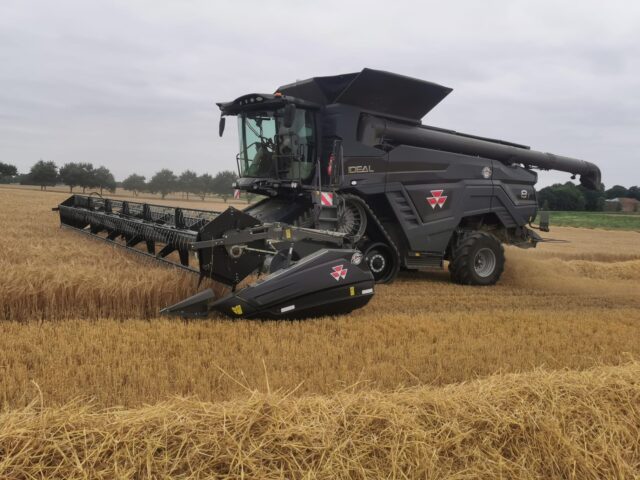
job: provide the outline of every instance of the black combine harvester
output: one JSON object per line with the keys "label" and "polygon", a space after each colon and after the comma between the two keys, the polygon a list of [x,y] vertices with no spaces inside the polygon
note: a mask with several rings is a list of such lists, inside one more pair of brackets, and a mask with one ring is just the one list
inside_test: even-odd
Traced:
{"label": "black combine harvester", "polygon": [[[162,311],[170,314],[202,316],[216,310],[234,318],[298,318],[345,313],[365,305],[373,294],[374,284],[393,281],[400,269],[441,268],[448,259],[452,281],[469,285],[491,285],[497,282],[504,268],[503,244],[532,248],[542,239],[528,227],[537,214],[535,169],[564,171],[579,176],[581,184],[593,190],[600,187],[600,169],[590,162],[535,151],[523,145],[422,125],[420,120],[452,91],[448,87],[387,72],[365,69],[358,73],[313,78],[280,87],[274,94],[249,94],[227,103],[218,103],[222,114],[218,133],[223,134],[226,116],[237,116],[240,145],[237,161],[239,176],[234,188],[267,197],[242,211],[232,208],[220,213],[74,195],[59,205],[61,224],[127,247],[139,253],[188,269],[232,287],[231,293],[217,300],[210,288]],[[235,287],[249,275],[258,273],[258,280],[237,291]],[[189,265],[195,254],[198,268]]]}

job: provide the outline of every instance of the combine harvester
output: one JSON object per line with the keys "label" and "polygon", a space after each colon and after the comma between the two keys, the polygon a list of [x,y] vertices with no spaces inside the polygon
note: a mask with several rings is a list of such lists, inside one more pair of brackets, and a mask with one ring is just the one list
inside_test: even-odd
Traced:
{"label": "combine harvester", "polygon": [[[217,300],[210,288],[162,311],[170,314],[202,316],[216,310],[234,318],[299,318],[330,314],[342,314],[365,305],[372,296],[375,282],[392,282],[400,269],[442,268],[444,260],[448,260],[452,281],[470,285],[491,285],[497,282],[504,268],[503,244],[533,248],[541,238],[527,226],[537,217],[536,169],[564,171],[580,177],[581,184],[590,189],[600,188],[600,169],[590,162],[535,151],[523,145],[422,125],[420,120],[452,91],[448,87],[387,72],[365,69],[358,73],[313,78],[281,87],[273,94],[249,94],[219,105],[221,112],[219,134],[223,134],[226,116],[237,116],[240,144],[237,162],[239,177],[234,188],[267,197],[243,211],[232,208],[220,213],[74,195],[58,206],[62,225],[122,245],[139,253],[188,269],[232,287],[231,293]],[[249,275],[258,273],[258,280],[237,291],[235,287]],[[189,265],[195,253],[197,269]]]}

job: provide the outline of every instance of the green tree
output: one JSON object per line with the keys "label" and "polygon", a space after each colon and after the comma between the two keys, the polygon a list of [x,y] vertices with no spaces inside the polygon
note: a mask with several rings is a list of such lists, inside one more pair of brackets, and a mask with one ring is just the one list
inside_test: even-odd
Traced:
{"label": "green tree", "polygon": [[587,189],[581,185],[577,187],[581,192],[585,200],[585,210],[590,211],[604,211],[605,201],[604,185],[602,184],[600,190],[595,190]]}
{"label": "green tree", "polygon": [[116,182],[114,176],[105,166],[101,166],[93,171],[94,182],[94,186],[100,188],[100,196],[103,192],[103,189],[107,189],[110,193],[115,193],[116,189]]}
{"label": "green tree", "polygon": [[55,186],[58,179],[58,170],[56,164],[52,161],[46,161],[41,160],[32,166],[29,173],[22,183],[30,185],[36,185],[40,186],[41,190],[46,190],[46,186]]}
{"label": "green tree", "polygon": [[189,198],[189,194],[192,193],[196,194],[198,189],[198,175],[194,172],[189,170],[185,170],[179,177],[178,182],[179,187],[182,192],[186,193],[187,201]]}
{"label": "green tree", "polygon": [[200,196],[201,200],[205,200],[207,194],[214,193],[215,187],[215,182],[214,178],[209,174],[204,174],[199,176],[196,183],[195,193]]}
{"label": "green tree", "polygon": [[558,184],[554,184],[554,185],[544,188],[538,191],[537,194],[538,205],[544,209],[548,211],[553,209],[553,206],[555,206],[557,201],[557,189],[562,185]]}
{"label": "green tree", "polygon": [[628,196],[635,199],[640,201],[640,187],[636,186],[631,186],[628,190]]}
{"label": "green tree", "polygon": [[139,192],[144,191],[146,187],[145,177],[141,175],[135,174],[130,174],[122,183],[122,188],[133,192],[134,196],[138,196]]}
{"label": "green tree", "polygon": [[0,183],[9,183],[17,174],[17,168],[13,165],[7,164],[0,162]]}
{"label": "green tree", "polygon": [[620,185],[616,185],[605,191],[606,197],[608,199],[619,198],[623,197],[627,197],[629,193],[628,189]]}
{"label": "green tree", "polygon": [[85,193],[87,188],[98,187],[93,166],[91,163],[78,163],[70,162],[61,167],[60,172],[60,177],[63,183],[69,187],[72,193],[74,187],[79,186],[83,188],[83,193]]}
{"label": "green tree", "polygon": [[149,190],[153,193],[160,193],[162,198],[164,199],[168,193],[177,191],[178,187],[178,180],[175,174],[170,169],[162,169],[153,176],[148,184]]}
{"label": "green tree", "polygon": [[586,201],[581,191],[576,185],[571,182],[563,184],[555,184],[549,187],[544,188],[538,192],[538,200],[539,204],[545,204],[547,201],[550,210],[563,211],[581,211],[585,209]]}
{"label": "green tree", "polygon": [[232,191],[233,188],[232,185],[238,178],[236,173],[232,171],[222,171],[218,172],[214,178],[214,193],[221,195],[225,194],[229,195]]}
{"label": "green tree", "polygon": [[24,185],[31,184],[28,182],[29,174],[30,173],[19,173],[13,177],[12,180],[13,183]]}

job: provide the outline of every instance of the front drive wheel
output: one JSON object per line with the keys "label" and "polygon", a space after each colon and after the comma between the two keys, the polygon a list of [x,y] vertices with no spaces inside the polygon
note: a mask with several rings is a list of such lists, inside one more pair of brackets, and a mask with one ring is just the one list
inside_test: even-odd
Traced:
{"label": "front drive wheel", "polygon": [[449,268],[452,280],[457,283],[467,285],[493,285],[498,281],[504,269],[504,249],[500,241],[494,236],[485,232],[475,232],[465,236],[453,253]]}
{"label": "front drive wheel", "polygon": [[389,246],[383,243],[375,243],[364,249],[364,258],[375,279],[376,283],[389,283],[395,279],[399,270],[399,265],[397,257]]}

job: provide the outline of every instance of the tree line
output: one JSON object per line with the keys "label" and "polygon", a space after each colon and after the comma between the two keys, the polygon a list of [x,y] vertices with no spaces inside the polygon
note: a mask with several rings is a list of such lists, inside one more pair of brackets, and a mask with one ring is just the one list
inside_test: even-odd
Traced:
{"label": "tree line", "polygon": [[628,188],[620,185],[616,185],[606,190],[603,183],[601,189],[597,191],[590,190],[580,185],[576,185],[570,181],[563,184],[557,184],[541,189],[537,195],[539,205],[547,210],[564,211],[603,211],[606,199],[623,198],[634,198],[640,201],[640,187],[636,186],[632,186]]}
{"label": "tree line", "polygon": [[45,191],[47,187],[63,184],[69,187],[71,194],[74,188],[80,187],[85,194],[87,189],[99,189],[101,195],[106,190],[113,193],[119,187],[129,190],[136,196],[143,192],[158,194],[165,198],[167,194],[177,192],[184,193],[188,199],[190,194],[199,196],[203,201],[207,194],[217,194],[225,197],[231,193],[232,189],[231,185],[237,179],[237,175],[231,171],[222,171],[213,176],[209,174],[200,175],[190,170],[186,170],[179,175],[168,169],[162,169],[156,173],[147,181],[145,176],[137,174],[131,174],[123,182],[116,182],[113,175],[106,167],[102,166],[96,168],[90,163],[80,163],[70,162],[58,167],[54,162],[41,160],[31,167],[29,173],[19,174],[15,166],[0,162],[0,183],[19,183],[25,185],[36,185]]}
{"label": "tree line", "polygon": [[[90,163],[80,163],[70,162],[59,168],[54,162],[41,160],[32,166],[29,172],[25,174],[18,174],[14,166],[11,166],[13,175],[3,177],[3,183],[11,182],[26,185],[37,185],[43,190],[61,183],[70,187],[71,193],[75,187],[81,187],[84,193],[87,188],[99,189],[101,195],[104,190],[115,192],[116,182],[112,173],[104,166],[95,167]],[[0,167],[0,177],[6,169],[2,165]]]}
{"label": "tree line", "polygon": [[0,183],[7,183],[14,177],[18,174],[17,169],[14,165],[11,165],[0,162]]}
{"label": "tree line", "polygon": [[147,183],[144,176],[136,174],[129,175],[121,184],[122,188],[130,191],[136,196],[141,192],[148,192],[158,194],[164,199],[168,193],[180,192],[184,193],[188,199],[190,194],[196,195],[204,200],[207,194],[216,194],[225,197],[231,193],[232,189],[231,185],[237,178],[236,173],[231,171],[222,171],[213,176],[209,174],[204,174],[200,175],[190,170],[186,170],[179,175],[174,174],[173,170],[167,169],[163,169],[153,175]]}

